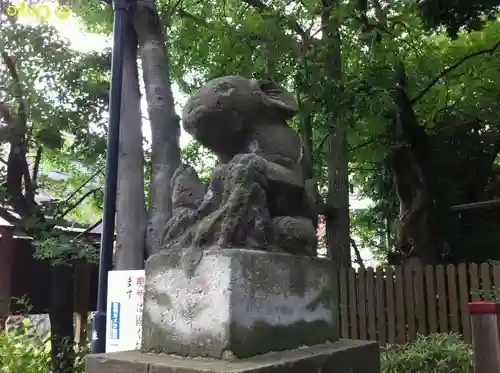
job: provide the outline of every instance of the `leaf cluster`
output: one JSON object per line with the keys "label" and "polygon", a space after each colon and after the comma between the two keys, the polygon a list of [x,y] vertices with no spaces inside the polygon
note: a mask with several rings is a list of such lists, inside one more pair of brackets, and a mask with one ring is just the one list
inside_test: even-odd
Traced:
{"label": "leaf cluster", "polygon": [[461,336],[454,334],[433,334],[425,336],[421,335],[414,341],[403,345],[391,345],[384,349],[381,354],[381,373],[398,373],[402,372],[413,373],[418,373],[422,372],[431,373],[468,373],[472,372],[473,365],[472,360],[472,348],[461,340]]}
{"label": "leaf cluster", "polygon": [[[340,23],[339,33],[342,45],[342,80],[333,82],[326,71],[330,50],[321,27],[321,16],[326,12],[321,2],[310,0],[293,3],[285,1],[245,1],[203,2],[184,0],[178,2],[158,1],[163,23],[165,40],[169,47],[170,74],[173,80],[187,95],[207,80],[217,76],[234,74],[275,80],[296,94],[300,112],[291,125],[305,135],[309,125],[314,165],[322,196],[326,196],[329,158],[327,146],[329,136],[336,131],[336,117],[340,117],[347,132],[350,188],[373,203],[369,209],[353,212],[351,219],[352,232],[364,245],[383,253],[387,224],[393,237],[398,217],[398,199],[387,157],[395,147],[402,146],[389,133],[394,112],[393,94],[396,66],[403,62],[407,73],[408,91],[417,119],[430,138],[434,171],[438,176],[438,193],[442,216],[455,243],[464,242],[454,218],[447,215],[448,206],[500,196],[498,167],[495,159],[498,136],[500,70],[498,52],[491,49],[500,39],[500,23],[483,17],[487,9],[494,9],[494,3],[474,1],[452,9],[452,2],[432,1],[420,2],[433,6],[427,11],[412,1],[400,0],[382,3],[381,9],[376,8],[377,1],[366,3],[365,15],[356,1],[341,2],[337,8],[328,10]],[[184,159],[201,170],[212,165],[208,152],[192,142],[184,151]],[[455,40],[450,39],[447,31],[437,26],[452,20],[458,25]],[[472,27],[463,20],[472,18],[474,12],[482,19],[482,27]],[[422,16],[422,12],[436,16],[434,21]],[[101,22],[87,17],[87,22],[96,26]],[[92,0],[87,7],[95,10],[96,3]],[[466,176],[463,169],[471,170]]]}
{"label": "leaf cluster", "polygon": [[468,30],[479,30],[484,27],[487,20],[495,20],[500,7],[500,1],[496,0],[462,0],[456,1],[444,0],[425,0],[419,2],[419,8],[422,17],[426,24],[430,28],[437,28],[440,26],[444,26],[451,37],[456,38],[461,28]]}
{"label": "leaf cluster", "polygon": [[[32,187],[36,194],[35,201],[40,214],[31,216],[22,216],[23,228],[43,233],[36,237],[39,257],[57,260],[71,260],[77,258],[95,259],[94,250],[87,244],[73,242],[56,231],[42,227],[46,222],[39,219],[41,214],[54,220],[71,219],[85,222],[95,220],[96,212],[102,204],[102,193],[99,188],[102,184],[102,173],[87,183],[88,177],[103,167],[106,146],[105,135],[110,73],[110,50],[97,53],[83,53],[73,50],[70,45],[53,27],[44,23],[32,27],[14,22],[0,29],[0,47],[5,56],[15,63],[15,77],[7,65],[0,65],[0,101],[10,112],[9,116],[0,116],[0,122],[4,127],[13,127],[21,106],[26,109],[26,130],[15,134],[27,145],[23,155],[30,170]],[[0,137],[2,153],[0,159],[4,166],[0,171],[0,182],[4,185],[10,165],[7,160],[12,152],[8,145],[13,142],[11,136]],[[2,204],[10,204],[10,196],[6,193],[2,193]],[[35,222],[29,222],[35,216]]]}
{"label": "leaf cluster", "polygon": [[[0,331],[0,368],[2,372],[9,373],[31,373],[50,372],[52,368],[51,365],[51,351],[50,334],[46,335],[42,335],[38,333],[35,326],[29,318],[24,318],[22,322],[9,331]],[[89,352],[88,348],[80,349],[76,348],[76,355],[74,373],[82,373],[85,371],[84,362],[84,358]]]}

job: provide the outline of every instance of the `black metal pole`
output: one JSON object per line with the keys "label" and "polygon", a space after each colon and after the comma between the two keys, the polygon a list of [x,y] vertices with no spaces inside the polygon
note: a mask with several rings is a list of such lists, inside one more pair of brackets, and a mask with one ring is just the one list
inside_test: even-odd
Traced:
{"label": "black metal pole", "polygon": [[92,353],[104,353],[106,340],[106,318],[108,279],[108,273],[112,268],[116,205],[118,162],[120,117],[122,84],[123,58],[123,38],[129,0],[112,0],[114,16],[113,27],[113,46],[112,55],[108,134],[104,202],[103,225],[101,240],[99,269],[97,311],[93,317],[92,348]]}

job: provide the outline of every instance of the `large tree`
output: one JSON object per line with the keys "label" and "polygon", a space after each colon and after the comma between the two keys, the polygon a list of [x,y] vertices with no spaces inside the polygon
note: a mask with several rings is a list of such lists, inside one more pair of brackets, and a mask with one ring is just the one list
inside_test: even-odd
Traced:
{"label": "large tree", "polygon": [[417,3],[423,19],[427,27],[435,29],[440,26],[445,26],[448,33],[452,38],[457,38],[460,29],[471,30],[479,30],[485,25],[488,20],[496,20],[500,9],[500,1],[495,0],[420,0]]}
{"label": "large tree", "polygon": [[[418,257],[426,262],[450,260],[449,249],[456,226],[455,216],[448,211],[450,205],[479,199],[491,192],[491,179],[494,174],[496,149],[495,117],[491,91],[499,79],[495,73],[498,60],[495,47],[498,36],[498,23],[485,21],[483,30],[459,32],[455,41],[439,30],[429,31],[415,2],[397,1],[386,3],[377,1],[337,2],[306,1],[295,4],[251,0],[240,2],[202,3],[185,0],[174,3],[159,1],[157,9],[147,2],[139,2],[131,11],[132,26],[138,37],[152,128],[156,133],[151,151],[153,168],[149,210],[158,212],[150,215],[149,247],[153,245],[168,214],[166,207],[170,198],[167,179],[178,162],[178,119],[174,113],[170,87],[172,80],[187,94],[212,77],[230,74],[270,78],[296,92],[300,110],[299,116],[292,124],[302,135],[306,149],[313,157],[319,190],[325,203],[320,212],[327,214],[330,256],[340,265],[350,265],[349,234],[381,246],[386,254],[396,247],[403,255]],[[349,215],[348,204],[350,190],[372,200],[374,208]],[[482,170],[466,181],[457,175],[464,165]],[[161,180],[163,190],[155,189],[155,180]],[[97,25],[96,14],[92,12],[90,24]],[[166,124],[155,121],[161,112]],[[443,14],[448,11],[444,3],[440,9]],[[169,144],[160,149],[154,144]],[[450,185],[458,186],[449,193]],[[110,13],[105,14],[109,26]],[[434,177],[441,172],[445,177]]]}
{"label": "large tree", "polygon": [[[31,27],[20,25],[15,18],[2,17],[0,27],[0,132],[1,160],[0,179],[2,187],[0,206],[4,218],[14,223],[16,230],[24,232],[33,238],[38,248],[37,257],[52,262],[50,285],[50,309],[53,371],[58,372],[70,371],[73,366],[73,264],[76,259],[95,259],[95,250],[87,243],[73,240],[57,228],[65,219],[83,217],[77,211],[84,201],[91,210],[91,199],[99,200],[101,195],[99,184],[95,179],[100,175],[105,145],[103,122],[103,113],[107,108],[109,53],[99,54],[82,54],[72,51],[67,43],[54,29],[43,24]],[[39,197],[41,193],[52,196],[42,202]],[[56,169],[62,177],[54,178],[50,173]]]}
{"label": "large tree", "polygon": [[[459,95],[478,95],[487,80],[482,80],[476,88],[474,66],[495,67],[495,22],[490,22],[484,32],[462,33],[458,40],[452,41],[442,34],[427,32],[418,12],[409,2],[400,1],[382,5],[376,1],[343,4],[333,11],[336,4],[326,5],[311,1],[288,7],[283,4],[251,1],[239,3],[226,3],[220,8],[210,3],[193,5],[183,1],[177,12],[178,20],[172,52],[172,71],[177,82],[188,91],[205,79],[222,74],[239,73],[244,75],[265,76],[272,72],[273,77],[298,92],[301,120],[297,127],[313,151],[319,179],[327,196],[336,192],[336,183],[345,180],[341,165],[332,163],[345,152],[341,142],[331,147],[339,128],[332,120],[332,107],[341,104],[334,114],[333,120],[345,123],[351,164],[350,176],[356,190],[376,202],[375,211],[385,211],[381,219],[372,213],[368,221],[375,219],[384,239],[374,240],[384,244],[385,253],[396,245],[400,251],[428,262],[445,260],[448,245],[447,241],[453,217],[445,212],[451,202],[443,190],[444,180],[433,181],[438,167],[447,172],[464,166],[456,163],[456,152],[445,146],[451,139],[433,134],[437,131],[444,131],[444,117],[449,115],[465,123],[475,101],[457,100]],[[328,17],[341,23],[342,61],[334,57],[335,44],[327,36]],[[436,165],[436,154],[446,152],[449,160],[447,164]],[[475,89],[463,92],[463,79],[469,79]],[[330,66],[343,71],[339,83]],[[456,138],[457,147],[467,147],[465,138]],[[490,159],[495,149],[489,147],[484,159]],[[454,176],[447,179],[447,183],[462,183]],[[340,223],[345,212],[337,211]],[[337,260],[346,255],[333,252]],[[358,233],[361,227],[354,224],[353,230]],[[331,251],[339,248],[330,244]],[[336,244],[343,241],[337,236]]]}
{"label": "large tree", "polygon": [[[143,269],[145,257],[152,253],[163,233],[163,229],[172,212],[170,179],[180,163],[180,149],[179,145],[180,129],[179,118],[175,111],[170,75],[168,30],[170,25],[168,14],[163,12],[163,23],[155,1],[151,0],[139,0],[132,3],[128,11],[128,23],[126,27],[126,50],[124,58],[125,71],[123,76],[124,86],[127,90],[122,96],[122,121],[120,137],[119,177],[117,209],[119,213],[117,222],[118,228],[116,269]],[[91,30],[109,33],[111,22],[111,9],[101,10],[100,1],[90,1],[75,5],[74,10]],[[144,180],[144,155],[139,103],[138,58],[139,53],[143,81],[148,110],[148,120],[151,127],[151,146],[149,150],[151,173],[150,181]],[[145,188],[149,193],[146,222],[144,195]],[[123,114],[132,113],[132,117]]]}

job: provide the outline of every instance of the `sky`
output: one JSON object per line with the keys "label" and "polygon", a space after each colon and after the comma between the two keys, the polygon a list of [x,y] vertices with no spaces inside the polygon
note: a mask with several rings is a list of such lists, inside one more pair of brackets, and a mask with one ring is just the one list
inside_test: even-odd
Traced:
{"label": "sky", "polygon": [[[69,13],[69,17],[65,19],[60,19],[53,14],[57,3],[47,1],[42,3],[48,5],[52,12],[47,21],[59,31],[61,35],[69,40],[72,49],[82,52],[98,51],[107,47],[111,47],[112,43],[111,37],[106,35],[91,34],[85,31],[83,25],[79,24],[78,20]],[[175,108],[177,113],[181,115],[183,105],[187,98],[179,89],[175,84],[172,87],[174,99],[176,102]],[[368,207],[371,203],[370,200],[359,198],[355,195],[351,195],[350,204],[350,209],[359,209]],[[141,104],[141,109],[143,117],[147,117],[147,106],[142,79],[140,81],[142,95]],[[366,263],[366,265],[374,265],[378,264],[373,260],[371,253],[367,250],[361,249],[361,255]],[[151,131],[148,119],[143,119],[143,134],[149,143],[151,139]],[[183,147],[187,145],[192,138],[181,126],[180,146]],[[24,23],[31,24],[39,22],[36,16],[19,16],[19,21]],[[18,5],[23,1],[21,0],[13,0],[12,3]]]}

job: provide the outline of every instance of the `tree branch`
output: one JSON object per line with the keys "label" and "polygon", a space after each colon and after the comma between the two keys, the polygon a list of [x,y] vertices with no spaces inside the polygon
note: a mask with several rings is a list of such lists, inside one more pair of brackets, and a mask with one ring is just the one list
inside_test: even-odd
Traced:
{"label": "tree branch", "polygon": [[12,118],[10,114],[10,109],[8,105],[3,102],[0,102],[0,118],[3,119],[6,124],[9,124],[12,120]]}
{"label": "tree branch", "polygon": [[70,203],[70,200],[74,197],[87,185],[96,177],[101,173],[103,172],[103,168],[101,167],[93,174],[83,183],[74,191],[67,197],[64,203],[65,205]]}
{"label": "tree branch", "polygon": [[27,110],[23,98],[23,94],[18,73],[17,72],[16,65],[18,61],[18,58],[14,56],[9,56],[4,50],[1,53],[5,66],[6,65],[10,75],[14,82],[15,90],[14,97],[18,100],[19,108],[17,114],[20,120],[20,124],[25,128],[27,121]]}
{"label": "tree branch", "polygon": [[356,258],[355,262],[362,268],[365,269],[364,263],[360,254],[359,248],[358,247],[355,241],[351,236],[349,239],[349,240],[352,247],[354,251]]}
{"label": "tree branch", "polygon": [[59,216],[57,220],[58,220],[62,219],[77,207],[89,196],[92,194],[95,194],[98,190],[99,192],[100,188],[95,188],[88,191],[73,204],[69,207]]}
{"label": "tree branch", "polygon": [[301,38],[304,41],[308,40],[308,36],[306,32],[302,28],[297,21],[294,20],[281,14],[259,0],[243,0],[243,2],[256,9],[261,13],[267,12],[271,13],[276,17],[288,25],[290,29],[298,34]]}
{"label": "tree branch", "polygon": [[[350,152],[358,150],[365,147],[373,144],[379,140],[383,139],[383,138],[388,136],[388,135],[387,131],[383,131],[383,132],[362,143],[355,146],[348,147],[348,151]],[[321,141],[317,147],[316,146],[315,152],[319,152],[322,148],[326,142],[331,133],[328,133]]]}
{"label": "tree branch", "polygon": [[82,232],[77,235],[73,240],[74,241],[88,234],[94,229],[102,223],[102,218],[95,223],[86,229]]}
{"label": "tree branch", "polygon": [[[231,32],[240,37],[261,44],[273,44],[276,42],[269,38],[264,32],[260,33],[252,33],[244,32],[232,28]],[[217,27],[204,19],[186,11],[185,9],[179,8],[177,11],[178,16],[185,19],[190,20],[196,24],[202,27],[212,30],[216,30]],[[293,52],[297,57],[302,55],[302,50],[304,49],[301,43],[294,41],[292,46]],[[224,31],[227,32],[227,29]]]}
{"label": "tree branch", "polygon": [[22,175],[23,175],[25,191],[26,199],[30,203],[35,203],[35,195],[36,187],[32,181],[26,156],[22,156],[20,160],[22,164]]}
{"label": "tree branch", "polygon": [[377,18],[378,22],[385,25],[387,21],[387,17],[382,8],[380,1],[376,0],[372,0],[372,4],[375,11],[375,14]]}
{"label": "tree branch", "polygon": [[41,146],[39,146],[36,154],[32,172],[32,178],[33,184],[36,184],[37,182],[38,174],[40,166],[43,151],[43,147]]}
{"label": "tree branch", "polygon": [[[0,53],[3,62],[6,66],[12,79],[15,88],[14,97],[18,102],[19,108],[16,116],[14,117],[7,106],[3,104],[2,115],[4,119],[8,116],[7,127],[11,132],[10,148],[7,171],[7,190],[10,195],[15,206],[24,210],[28,209],[35,203],[34,198],[34,188],[32,184],[26,157],[27,147],[26,148],[27,116],[27,111],[23,99],[23,95],[21,86],[16,68],[17,58],[9,56],[3,49]],[[23,178],[24,182],[25,196],[22,192]]]}
{"label": "tree branch", "polygon": [[177,10],[177,14],[178,14],[180,18],[187,19],[192,21],[196,24],[200,26],[202,26],[209,29],[214,29],[213,25],[208,22],[204,19],[196,16],[191,13],[187,12],[184,8],[180,8],[178,9]]}
{"label": "tree branch", "polygon": [[500,47],[500,41],[497,41],[493,46],[493,47],[475,52],[471,54],[465,56],[460,59],[450,66],[445,69],[432,80],[431,83],[412,99],[411,102],[413,104],[420,100],[428,91],[446,75],[452,71],[457,68],[470,59],[484,54],[488,54],[493,55],[496,50]]}
{"label": "tree branch", "polygon": [[6,125],[0,127],[0,143],[6,142],[10,142],[12,139],[12,130],[15,126],[15,123],[13,123],[13,118],[10,113],[10,108],[5,102],[0,102],[0,118]]}
{"label": "tree branch", "polygon": [[[200,17],[186,11],[185,9],[179,8],[177,11],[178,16],[185,19],[189,20],[199,26],[204,27],[210,30],[217,30],[217,27],[213,24]],[[251,41],[259,42],[260,44],[272,42],[265,34],[245,33],[238,30],[232,29],[231,32],[234,32],[237,36],[245,38]]]}

